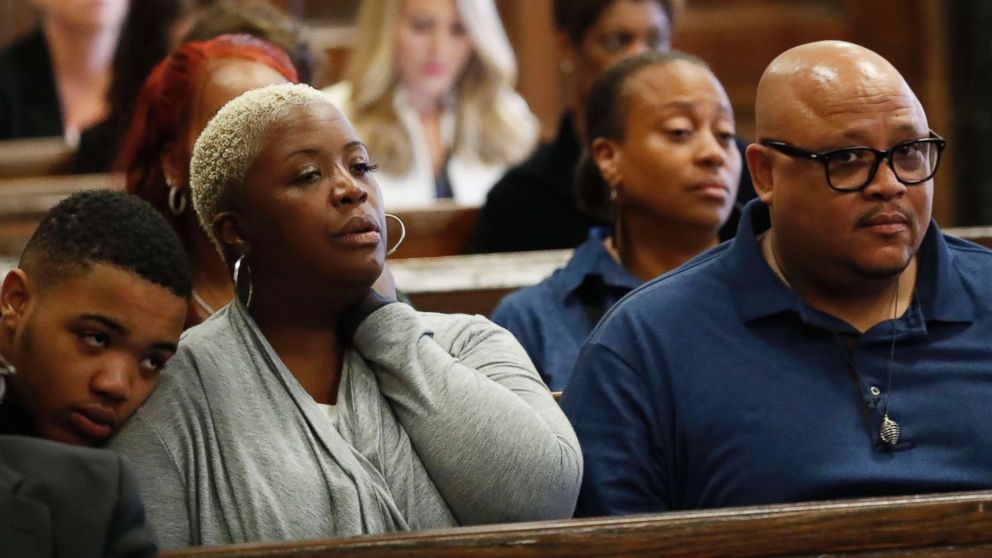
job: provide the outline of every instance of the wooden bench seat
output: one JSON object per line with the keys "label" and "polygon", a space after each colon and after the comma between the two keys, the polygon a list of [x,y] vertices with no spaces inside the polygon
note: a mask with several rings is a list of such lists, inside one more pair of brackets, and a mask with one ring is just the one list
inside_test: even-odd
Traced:
{"label": "wooden bench seat", "polygon": [[439,558],[471,556],[481,558],[564,558],[621,557],[626,558],[689,557],[738,558],[778,556],[883,557],[992,557],[992,492],[969,493],[781,505],[623,517],[512,524],[300,542],[255,544],[224,547],[186,549],[163,553],[162,557],[185,558],[303,558]]}

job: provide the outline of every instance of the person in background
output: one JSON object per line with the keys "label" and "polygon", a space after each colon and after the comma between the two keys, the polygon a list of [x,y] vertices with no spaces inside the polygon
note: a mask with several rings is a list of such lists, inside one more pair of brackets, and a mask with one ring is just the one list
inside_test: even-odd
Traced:
{"label": "person in background", "polygon": [[[574,176],[586,138],[585,125],[582,115],[592,85],[607,68],[626,57],[646,51],[666,51],[670,49],[674,14],[671,0],[555,0],[553,6],[558,48],[562,57],[560,69],[565,79],[567,110],[560,121],[557,136],[552,142],[541,146],[525,161],[507,172],[490,191],[481,210],[472,244],[473,252],[498,252],[574,248],[587,239],[590,227],[610,224],[578,207],[574,187]],[[755,197],[749,176],[743,172],[737,196],[740,203]],[[729,220],[722,232],[722,239],[732,236],[737,222]],[[746,144],[739,141],[738,148],[742,154]]]}
{"label": "person in background", "polygon": [[117,50],[114,56],[113,75],[107,101],[110,108],[107,118],[83,132],[73,163],[74,173],[110,172],[123,146],[123,139],[129,125],[143,85],[155,65],[185,42],[207,40],[223,34],[247,33],[272,43],[288,53],[301,81],[311,82],[314,62],[302,23],[265,0],[143,0],[132,3],[122,27]]}
{"label": "person in background", "polygon": [[522,159],[534,146],[539,128],[526,103],[513,89],[516,78],[516,62],[493,0],[386,0],[379,2],[363,2],[358,19],[358,31],[346,80],[327,89],[331,99],[351,120],[381,165],[378,181],[390,208],[429,205],[437,199],[452,199],[461,204],[478,205],[506,168]]}
{"label": "person in background", "polygon": [[[143,506],[133,477],[120,456],[108,451],[73,446],[22,436],[0,435],[0,557],[151,558],[158,555],[154,536],[146,524]],[[0,407],[4,405],[5,377],[14,372],[10,365],[0,360]]]}
{"label": "person in background", "polygon": [[156,392],[109,444],[134,466],[150,517],[165,547],[306,539],[571,516],[581,474],[581,462],[572,429],[520,346],[507,331],[478,316],[421,313],[372,287],[382,272],[386,250],[385,215],[369,152],[347,120],[321,92],[307,86],[284,84],[248,91],[221,108],[196,141],[190,168],[196,213],[237,277],[237,298],[187,334]]}
{"label": "person in background", "polygon": [[992,488],[992,412],[992,251],[944,234],[932,219],[933,181],[945,142],[930,129],[924,108],[899,72],[880,55],[848,42],[826,41],[800,45],[776,57],[763,74],[756,95],[756,142],[747,148],[747,162],[760,198],[747,205],[736,237],[687,265],[639,288],[615,306],[586,341],[561,403],[582,441],[586,470],[577,515],[621,514]]}
{"label": "person in background", "polygon": [[98,190],[71,195],[47,213],[26,246],[17,268],[7,274],[0,289],[0,362],[17,372],[8,378],[6,399],[0,407],[0,433],[34,436],[77,445],[99,445],[118,429],[157,386],[161,369],[176,350],[191,286],[189,263],[177,238],[159,214],[145,202],[124,193]]}
{"label": "person in background", "polygon": [[299,83],[313,84],[318,70],[314,54],[309,41],[307,28],[301,21],[276,6],[270,0],[215,0],[214,4],[197,12],[188,31],[183,38],[183,42],[198,41],[206,41],[225,34],[247,34],[264,40],[282,49],[289,57],[296,71]]}
{"label": "person in background", "polygon": [[588,143],[577,173],[579,205],[613,227],[592,227],[587,241],[578,247],[567,265],[542,282],[509,295],[495,309],[492,320],[508,329],[523,345],[551,390],[562,390],[568,381],[581,345],[606,311],[639,284],[676,268],[719,242],[719,231],[732,213],[743,161],[736,146],[734,116],[728,97],[717,79],[700,59],[677,51],[650,51],[625,59],[603,73],[588,95],[585,115]]}
{"label": "person in background", "polygon": [[125,137],[117,168],[126,173],[126,190],[150,202],[160,211],[179,236],[191,260],[193,271],[193,284],[185,327],[195,326],[233,298],[233,286],[227,268],[201,227],[190,202],[189,165],[195,140],[210,119],[225,103],[250,89],[267,85],[297,81],[296,71],[286,53],[268,43],[247,35],[223,35],[210,41],[186,43],[159,64],[148,78],[135,106],[135,116]]}
{"label": "person in background", "polygon": [[106,96],[111,78],[111,63],[121,23],[128,6],[128,0],[110,0],[99,2],[84,0],[31,0],[41,13],[41,25],[37,30],[5,49],[0,55],[0,139],[11,139],[62,136],[69,145],[75,146],[82,130],[108,116]]}

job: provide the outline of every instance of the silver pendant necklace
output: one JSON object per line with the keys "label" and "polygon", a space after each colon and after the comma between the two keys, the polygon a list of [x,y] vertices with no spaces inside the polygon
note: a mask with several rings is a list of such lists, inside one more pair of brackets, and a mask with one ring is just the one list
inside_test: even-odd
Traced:
{"label": "silver pendant necklace", "polygon": [[887,384],[886,390],[887,398],[883,415],[883,419],[880,430],[880,439],[891,448],[894,448],[899,442],[901,431],[900,425],[888,415],[888,394],[891,394],[892,368],[894,357],[896,334],[896,323],[898,307],[899,290],[901,275],[897,277],[895,294],[893,300],[890,347],[890,355],[886,366]]}
{"label": "silver pendant necklace", "polygon": [[[886,402],[879,434],[882,442],[891,449],[898,445],[901,434],[901,426],[888,415],[888,396],[891,392],[892,378],[892,364],[894,360],[896,333],[896,320],[898,316],[898,304],[902,274],[901,272],[896,281],[892,307],[890,345],[890,355],[886,367]],[[762,251],[773,272],[791,289],[791,284],[785,276],[777,260],[776,254],[770,240],[763,235],[759,240]],[[835,338],[840,342],[852,374],[858,376],[846,347],[835,331]]]}

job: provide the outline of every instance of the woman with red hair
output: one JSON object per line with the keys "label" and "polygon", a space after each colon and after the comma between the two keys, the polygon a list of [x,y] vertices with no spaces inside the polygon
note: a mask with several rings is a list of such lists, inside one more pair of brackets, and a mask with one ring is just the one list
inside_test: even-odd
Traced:
{"label": "woman with red hair", "polygon": [[223,35],[208,41],[187,43],[157,65],[145,83],[137,102],[133,118],[115,168],[126,173],[126,190],[148,201],[162,213],[178,233],[189,255],[193,268],[194,283],[186,324],[187,328],[199,323],[233,298],[233,288],[226,266],[200,226],[189,202],[188,170],[194,142],[212,116],[228,101],[248,90],[267,85],[298,81],[296,71],[286,53],[268,43],[247,35]]}

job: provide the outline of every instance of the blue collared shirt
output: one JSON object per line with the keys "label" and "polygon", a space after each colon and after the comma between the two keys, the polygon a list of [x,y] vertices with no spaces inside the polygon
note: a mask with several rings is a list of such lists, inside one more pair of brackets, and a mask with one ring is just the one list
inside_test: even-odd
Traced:
{"label": "blue collared shirt", "polygon": [[587,240],[577,248],[565,267],[557,270],[541,283],[512,293],[502,300],[492,314],[492,320],[514,334],[530,356],[545,382],[553,390],[563,389],[573,368],[581,345],[603,314],[626,294],[641,284],[640,280],[629,273],[610,256],[603,244],[610,232],[606,227],[596,227],[590,230]]}
{"label": "blue collared shirt", "polygon": [[[604,515],[853,497],[992,488],[992,251],[943,234],[932,222],[920,248],[915,296],[906,313],[897,319],[884,321],[860,335],[851,325],[808,306],[773,273],[762,256],[757,237],[768,228],[768,208],[759,201],[748,204],[736,237],[632,292],[610,311],[584,345],[562,402],[583,446],[585,470],[577,515]],[[885,410],[901,427],[900,444],[891,449],[881,441],[879,432]]]}

